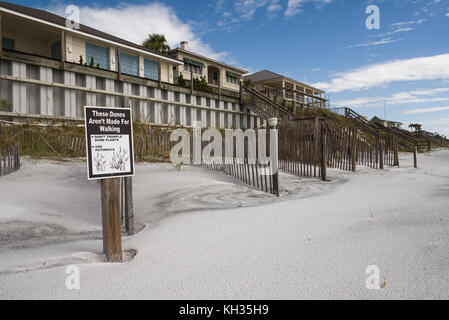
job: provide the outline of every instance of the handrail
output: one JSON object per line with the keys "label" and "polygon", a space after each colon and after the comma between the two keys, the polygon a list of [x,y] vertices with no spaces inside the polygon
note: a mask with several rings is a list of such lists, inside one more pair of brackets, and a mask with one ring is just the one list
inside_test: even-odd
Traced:
{"label": "handrail", "polygon": [[267,105],[274,109],[275,112],[286,116],[287,120],[291,120],[293,118],[299,118],[299,116],[292,112],[284,108],[275,102],[267,98],[267,97],[256,90],[247,87],[242,85],[241,87],[242,93],[241,102],[247,104],[248,108],[249,108],[256,113],[259,113],[259,115],[266,118],[271,116],[266,114],[265,110],[261,110],[257,105],[253,104],[249,101],[245,101],[246,99],[242,96],[246,95],[251,97],[251,95],[260,100]]}

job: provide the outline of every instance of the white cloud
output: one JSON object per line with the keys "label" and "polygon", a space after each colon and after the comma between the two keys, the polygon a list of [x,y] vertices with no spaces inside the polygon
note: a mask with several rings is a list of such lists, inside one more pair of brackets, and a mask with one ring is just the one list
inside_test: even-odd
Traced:
{"label": "white cloud", "polygon": [[449,17],[449,13],[446,13],[446,16]]}
{"label": "white cloud", "polygon": [[405,114],[416,114],[429,113],[442,111],[449,110],[449,106],[445,106],[445,107],[426,108],[414,109],[408,110],[403,113]]}
{"label": "white cloud", "polygon": [[[141,44],[144,39],[151,33],[161,33],[165,35],[170,47],[176,47],[180,42],[184,40],[189,42],[189,50],[209,57],[218,60],[226,60],[229,55],[225,52],[216,52],[211,47],[200,38],[192,25],[179,19],[174,9],[161,3],[156,2],[141,5],[129,4],[124,3],[116,7],[90,7],[86,6],[80,7],[80,15],[81,23],[111,34],[135,43]],[[48,8],[47,10],[52,11],[62,16],[65,16],[65,5],[57,8]]]}
{"label": "white cloud", "polygon": [[412,25],[421,24],[427,21],[427,19],[421,19],[417,20],[414,20],[406,22],[400,22],[392,24],[391,25],[391,26],[396,27],[401,27],[408,26]]}
{"label": "white cloud", "polygon": [[302,12],[302,8],[305,3],[308,2],[312,2],[316,4],[318,6],[320,6],[331,3],[334,0],[288,0],[287,7],[285,12],[284,15],[288,17],[294,16]]}
{"label": "white cloud", "polygon": [[271,0],[271,1],[267,9],[268,14],[274,14],[276,12],[281,10],[282,8],[283,7],[279,4],[279,0]]}
{"label": "white cloud", "polygon": [[373,35],[367,36],[368,38],[379,37],[387,37],[397,33],[404,32],[406,32],[414,30],[414,28],[410,27],[406,27],[408,28],[399,28],[395,30],[388,32],[380,34]]}
{"label": "white cloud", "polygon": [[368,46],[380,45],[392,43],[403,40],[401,39],[395,39],[389,38],[385,38],[378,41],[365,42],[353,45],[346,46],[345,48],[365,47]]}
{"label": "white cloud", "polygon": [[239,14],[242,19],[251,19],[259,8],[263,7],[267,5],[269,1],[267,0],[238,0],[235,4],[235,8],[237,13]]}
{"label": "white cloud", "polygon": [[401,81],[433,80],[438,79],[449,79],[449,54],[443,54],[434,56],[414,58],[403,60],[397,60],[369,65],[361,68],[337,74],[330,82],[319,82],[312,85],[316,87],[329,92],[339,92],[347,90],[361,90],[388,84],[392,82]]}
{"label": "white cloud", "polygon": [[374,97],[363,97],[354,99],[346,100],[342,100],[335,102],[336,105],[341,106],[352,106],[363,107],[380,106],[384,104],[397,105],[401,104],[422,103],[449,101],[449,96],[435,96],[442,93],[449,92],[449,88],[434,88],[436,89],[420,90],[415,90],[403,92],[399,92],[387,97],[378,96]]}

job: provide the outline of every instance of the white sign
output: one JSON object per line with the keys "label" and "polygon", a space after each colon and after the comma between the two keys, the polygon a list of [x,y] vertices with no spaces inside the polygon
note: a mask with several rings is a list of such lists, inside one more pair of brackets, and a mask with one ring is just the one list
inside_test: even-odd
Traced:
{"label": "white sign", "polygon": [[132,129],[132,117],[131,110],[126,108],[92,107],[86,106],[85,112],[86,145],[88,168],[88,180],[134,176],[134,161]]}

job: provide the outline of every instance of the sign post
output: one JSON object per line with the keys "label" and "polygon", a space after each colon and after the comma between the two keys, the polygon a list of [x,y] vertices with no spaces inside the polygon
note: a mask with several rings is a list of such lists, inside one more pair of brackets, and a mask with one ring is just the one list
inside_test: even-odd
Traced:
{"label": "sign post", "polygon": [[103,250],[109,262],[122,262],[121,232],[120,215],[120,177],[129,177],[134,176],[134,157],[132,127],[132,117],[131,110],[126,108],[117,108],[95,107],[85,106],[85,121],[87,161],[87,171],[89,180],[101,179],[102,222],[103,232]]}

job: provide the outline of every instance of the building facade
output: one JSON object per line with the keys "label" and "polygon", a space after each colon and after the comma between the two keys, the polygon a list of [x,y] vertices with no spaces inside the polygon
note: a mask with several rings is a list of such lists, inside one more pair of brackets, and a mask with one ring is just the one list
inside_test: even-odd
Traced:
{"label": "building facade", "polygon": [[231,66],[223,63],[189,51],[187,42],[183,41],[178,48],[169,51],[169,56],[175,59],[182,61],[183,65],[174,67],[174,80],[176,84],[180,75],[189,83],[194,78],[200,78],[204,77],[209,86],[213,87],[215,92],[220,94],[228,91],[235,92],[239,92],[239,86],[243,76],[248,71]]}
{"label": "building facade", "polygon": [[326,102],[324,95],[325,92],[319,89],[279,74],[267,70],[263,70],[258,72],[244,76],[244,80],[250,80],[255,89],[272,99],[280,98],[285,101],[297,104],[302,107],[324,107]]}
{"label": "building facade", "polygon": [[255,115],[241,108],[239,102],[239,93],[231,90],[216,91],[207,93],[176,86],[176,71],[184,67],[184,61],[175,57],[157,53],[138,45],[83,25],[76,28],[67,26],[66,19],[45,11],[4,2],[0,2],[0,36],[2,43],[0,54],[0,117],[7,120],[20,121],[29,120],[43,122],[68,121],[83,121],[83,109],[84,105],[115,107],[132,107],[134,119],[157,125],[175,124],[187,127],[192,126],[194,121],[201,121],[203,127],[234,128],[248,128],[262,125],[262,120]]}

